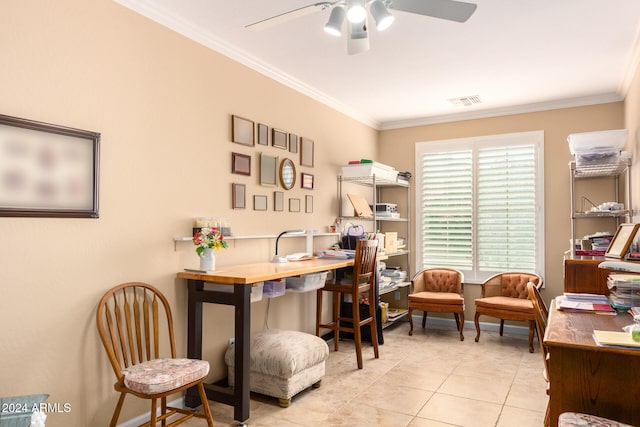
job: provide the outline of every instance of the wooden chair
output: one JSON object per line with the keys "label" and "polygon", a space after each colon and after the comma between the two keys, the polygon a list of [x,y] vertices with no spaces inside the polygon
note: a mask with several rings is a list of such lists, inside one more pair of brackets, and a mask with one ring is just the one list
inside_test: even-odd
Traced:
{"label": "wooden chair", "polygon": [[[109,426],[115,427],[126,396],[131,394],[140,398],[151,400],[151,420],[141,426],[156,426],[159,420],[164,427],[170,416],[181,414],[180,418],[170,423],[173,427],[193,417],[205,418],[209,427],[214,425],[203,384],[209,371],[209,362],[200,360],[176,358],[176,354],[173,323],[170,307],[165,297],[154,287],[144,283],[132,282],[122,284],[111,289],[102,297],[98,306],[96,318],[98,331],[117,379],[114,388],[121,393]],[[168,407],[166,400],[167,396],[187,389],[197,385],[205,414],[196,413],[190,410]],[[161,415],[157,416],[157,399],[161,400]],[[167,353],[169,347],[169,358],[162,358],[161,354]]]}
{"label": "wooden chair", "polygon": [[[540,294],[538,287],[531,282],[527,282],[527,288],[529,299],[532,303],[534,311],[534,315],[537,335],[543,359],[543,376],[547,384],[547,396],[549,393],[549,378],[548,374],[549,370],[549,359],[548,352],[544,343],[544,337],[548,320],[548,310],[546,305]],[[550,425],[550,410],[549,405],[547,405],[544,422],[544,426],[546,427]]]}
{"label": "wooden chair", "polygon": [[413,310],[423,310],[422,329],[426,327],[427,312],[437,312],[454,313],[455,318],[461,341],[463,341],[464,313],[463,282],[464,278],[463,273],[457,270],[448,268],[432,268],[420,271],[412,278],[411,285],[411,292],[408,297],[409,305],[409,311],[408,315],[410,324],[409,336],[413,335],[413,321],[412,316]]}
{"label": "wooden chair", "polygon": [[526,287],[528,282],[532,282],[539,288],[543,282],[541,277],[535,273],[517,272],[506,272],[493,275],[482,284],[481,298],[475,300],[476,311],[474,321],[477,333],[475,341],[479,341],[480,335],[479,316],[484,315],[500,318],[500,336],[503,336],[504,320],[512,320],[525,321],[529,323],[529,352],[533,353],[533,339],[535,324],[533,305],[529,299]]}
{"label": "wooden chair", "polygon": [[[339,332],[346,332],[353,333],[356,349],[357,365],[359,369],[363,369],[362,351],[361,326],[369,324],[371,333],[371,338],[375,358],[379,358],[376,322],[376,303],[374,295],[376,268],[377,240],[358,240],[356,244],[355,259],[352,282],[349,284],[329,283],[317,290],[316,335],[320,337],[320,329],[332,329],[334,337],[334,349],[338,352]],[[333,292],[333,320],[328,323],[322,323],[322,300],[324,292]],[[342,295],[351,295],[352,317],[342,316],[340,310]],[[359,305],[360,294],[369,294],[369,317],[361,319]],[[347,326],[342,322],[348,322]]]}

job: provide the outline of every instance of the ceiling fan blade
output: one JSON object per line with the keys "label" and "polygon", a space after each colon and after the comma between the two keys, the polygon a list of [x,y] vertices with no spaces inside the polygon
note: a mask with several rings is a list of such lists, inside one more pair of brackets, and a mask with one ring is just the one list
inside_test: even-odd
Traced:
{"label": "ceiling fan blade", "polygon": [[246,25],[245,28],[255,31],[259,31],[267,29],[279,24],[326,9],[337,2],[320,2],[292,10]]}
{"label": "ceiling fan blade", "polygon": [[348,33],[347,42],[348,54],[353,55],[361,53],[368,51],[370,47],[369,40],[369,36],[368,31],[367,22],[366,20],[361,23],[348,24],[349,29]]}
{"label": "ceiling fan blade", "polygon": [[412,13],[459,22],[463,22],[467,21],[477,8],[477,4],[463,2],[452,0],[392,0],[388,7],[390,9]]}

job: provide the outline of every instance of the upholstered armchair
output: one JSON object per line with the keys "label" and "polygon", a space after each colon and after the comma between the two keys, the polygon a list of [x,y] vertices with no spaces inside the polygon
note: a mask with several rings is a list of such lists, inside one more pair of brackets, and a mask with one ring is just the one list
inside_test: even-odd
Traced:
{"label": "upholstered armchair", "polygon": [[464,310],[463,285],[464,275],[459,271],[454,269],[444,268],[433,268],[420,271],[412,279],[411,292],[408,297],[409,305],[409,311],[408,315],[410,324],[409,336],[413,334],[413,322],[412,318],[413,310],[423,310],[422,329],[426,327],[427,312],[445,312],[454,314],[461,341],[464,340],[463,332],[464,320]]}
{"label": "upholstered armchair", "polygon": [[533,340],[535,324],[534,310],[532,302],[528,298],[527,283],[531,282],[538,288],[542,287],[543,279],[535,273],[517,272],[506,272],[496,274],[485,281],[482,285],[481,298],[475,300],[476,311],[474,320],[477,333],[475,341],[479,341],[480,335],[479,316],[484,315],[500,319],[500,336],[503,336],[504,320],[526,321],[529,325],[529,351],[533,354]]}

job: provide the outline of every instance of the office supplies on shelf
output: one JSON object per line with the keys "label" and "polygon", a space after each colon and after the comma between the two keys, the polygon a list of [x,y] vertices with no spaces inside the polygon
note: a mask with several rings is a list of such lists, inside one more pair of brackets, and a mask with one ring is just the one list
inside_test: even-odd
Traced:
{"label": "office supplies on shelf", "polygon": [[360,217],[373,217],[373,212],[370,207],[367,201],[363,196],[355,194],[346,194],[351,203],[354,209],[355,216]]}

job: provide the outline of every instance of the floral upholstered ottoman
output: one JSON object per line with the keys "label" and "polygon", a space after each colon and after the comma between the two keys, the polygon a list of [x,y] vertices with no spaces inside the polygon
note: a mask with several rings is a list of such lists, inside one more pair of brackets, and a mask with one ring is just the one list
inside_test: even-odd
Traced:
{"label": "floral upholstered ottoman", "polygon": [[[325,362],[329,354],[329,350],[325,341],[317,336],[297,331],[279,330],[270,330],[254,335],[251,341],[250,354],[250,389],[254,392],[278,398],[281,407],[288,407],[292,397],[301,391],[311,386],[318,388],[325,373]],[[234,362],[235,346],[231,343],[225,354],[225,362],[228,368],[229,385],[234,386]]]}

